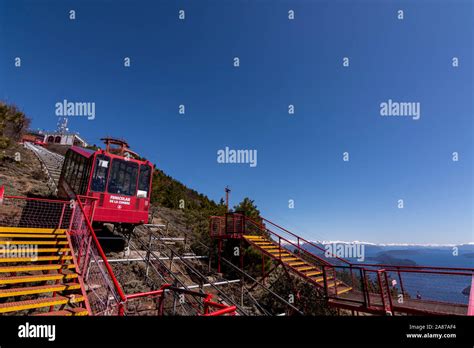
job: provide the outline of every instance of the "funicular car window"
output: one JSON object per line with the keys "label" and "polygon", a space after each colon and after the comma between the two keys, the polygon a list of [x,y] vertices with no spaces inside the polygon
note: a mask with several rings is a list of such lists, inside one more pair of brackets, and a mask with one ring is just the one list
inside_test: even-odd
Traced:
{"label": "funicular car window", "polygon": [[135,195],[136,192],[138,168],[138,164],[133,162],[121,160],[122,159],[113,159],[111,173],[109,179],[108,188],[108,192],[118,194],[131,196]]}
{"label": "funicular car window", "polygon": [[66,155],[65,158],[64,163],[62,169],[62,175],[64,180],[67,180],[67,175],[70,164],[70,155]]}
{"label": "funicular car window", "polygon": [[92,160],[84,158],[84,170],[83,177],[81,182],[80,193],[82,194],[86,194],[87,189],[88,185],[88,182],[90,174]]}
{"label": "funicular car window", "polygon": [[142,165],[141,164],[140,169],[138,188],[138,194],[137,192],[138,197],[147,198],[150,184],[150,180],[151,168],[149,165]]}
{"label": "funicular car window", "polygon": [[79,156],[77,158],[78,168],[76,173],[74,185],[73,187],[76,194],[81,194],[80,189],[83,177],[84,171],[84,164],[85,160],[83,157]]}
{"label": "funicular car window", "polygon": [[72,157],[71,152],[68,152],[67,156],[66,157],[66,161],[64,165],[64,173],[65,179],[69,184],[70,180],[70,175],[72,162],[71,155]]}
{"label": "funicular car window", "polygon": [[91,190],[97,192],[104,192],[106,187],[108,174],[110,165],[110,157],[103,155],[97,155],[95,164],[93,178],[92,176]]}
{"label": "funicular car window", "polygon": [[71,170],[69,176],[69,183],[70,187],[74,190],[75,182],[77,177],[78,165],[79,167],[78,162],[77,155],[74,153],[71,158]]}
{"label": "funicular car window", "polygon": [[69,157],[69,161],[67,171],[67,181],[71,186],[71,182],[73,177],[74,168],[75,164],[74,158],[75,160],[75,153],[73,152],[72,151]]}

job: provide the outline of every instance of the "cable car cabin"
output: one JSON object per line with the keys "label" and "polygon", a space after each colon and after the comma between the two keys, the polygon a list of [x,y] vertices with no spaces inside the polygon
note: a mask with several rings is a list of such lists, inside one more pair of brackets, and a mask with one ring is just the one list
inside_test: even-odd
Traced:
{"label": "cable car cabin", "polygon": [[152,165],[149,161],[144,161],[128,157],[128,151],[125,156],[111,153],[107,143],[107,150],[94,151],[74,146],[69,149],[66,154],[60,178],[58,192],[59,197],[70,199],[78,195],[84,195],[97,198],[94,216],[94,222],[101,223],[111,223],[127,228],[133,228],[134,225],[147,223],[151,189]]}

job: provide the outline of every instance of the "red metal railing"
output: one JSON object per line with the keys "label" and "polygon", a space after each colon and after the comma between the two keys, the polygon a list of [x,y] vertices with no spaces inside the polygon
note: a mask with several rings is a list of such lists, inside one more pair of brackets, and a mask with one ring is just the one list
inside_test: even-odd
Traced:
{"label": "red metal railing", "polygon": [[[468,315],[468,296],[462,295],[461,291],[469,285],[474,275],[474,269],[425,266],[400,266],[388,265],[384,268],[374,265],[365,264],[361,266],[327,266],[335,271],[339,279],[343,279],[353,289],[343,294],[338,294],[334,292],[327,293],[328,298],[347,308],[361,305],[373,313],[395,312],[417,314],[450,315]],[[423,293],[428,286],[430,289],[429,293]]]}
{"label": "red metal railing", "polygon": [[94,232],[88,217],[92,217],[94,209],[94,199],[79,196],[77,201],[68,201],[14,196],[3,196],[0,212],[0,226],[39,228],[62,228],[67,229],[67,239],[73,251],[72,255],[83,291],[87,296],[86,307],[91,315],[123,315],[123,305],[126,299],[101,247]]}
{"label": "red metal railing", "polygon": [[[203,316],[222,316],[224,315],[235,316],[236,312],[236,306],[229,306],[215,302],[212,301],[212,296],[210,293],[204,300],[204,312]],[[210,310],[215,309],[215,312]]]}
{"label": "red metal railing", "polygon": [[317,251],[324,253],[318,257],[325,259],[328,264],[333,264],[339,261],[344,265],[350,266],[352,263],[347,260],[337,256],[327,250],[320,245],[314,243],[278,225],[267,219],[263,218],[262,219],[265,225],[261,225],[272,233],[277,234],[270,230],[267,226],[270,225],[274,228],[278,230],[280,235],[286,234],[296,239],[296,243],[298,247],[298,249],[302,249],[306,250],[303,246],[309,246],[313,248],[312,254]]}
{"label": "red metal railing", "polygon": [[85,284],[93,316],[94,315],[123,315],[126,298],[115,276],[104,252],[95,234],[88,217],[93,215],[94,208],[96,199],[79,195],[73,208],[73,212],[69,229],[69,233],[77,267]]}
{"label": "red metal railing", "polygon": [[174,287],[167,284],[155,291],[128,295],[124,294],[117,280],[91,225],[97,199],[92,197],[78,196],[76,200],[69,201],[11,196],[4,196],[4,189],[0,186],[0,225],[14,227],[47,228],[62,228],[67,229],[67,240],[73,251],[72,256],[83,292],[87,295],[86,307],[91,315],[125,315],[125,302],[141,297],[158,297],[159,305],[159,315],[163,315],[163,303],[167,292],[181,293],[195,297],[202,298],[202,315],[207,316],[226,315],[235,315],[236,307],[213,302],[212,295],[196,292]]}
{"label": "red metal railing", "polygon": [[[203,309],[203,313],[197,315],[208,316],[218,316],[227,315],[234,316],[236,313],[236,306],[230,306],[212,301],[213,295],[211,294],[205,294],[200,292],[188,290],[172,286],[171,284],[164,284],[157,290],[126,295],[127,301],[139,298],[147,297],[156,298],[157,302],[158,315],[160,316],[165,314],[164,305],[165,296],[167,292],[172,292],[176,294],[185,294],[200,298],[202,298]],[[216,309],[213,312],[212,309]]]}
{"label": "red metal railing", "polygon": [[[237,233],[241,238],[243,234],[252,235],[263,235],[271,239],[278,245],[298,254],[306,259],[313,261],[322,266],[324,281],[324,290],[328,299],[337,302],[338,306],[349,309],[362,306],[374,313],[399,312],[418,314],[447,314],[466,315],[468,311],[468,296],[462,297],[460,293],[463,288],[467,288],[474,275],[474,268],[461,268],[426,266],[409,266],[378,264],[367,264],[353,263],[327,252],[325,248],[307,240],[268,220],[263,218],[261,224],[245,216],[245,223],[240,230],[236,229],[235,225],[229,217],[242,215],[237,213],[228,213],[226,217],[218,216],[211,217],[210,224],[210,231],[211,237],[222,238],[236,238]],[[433,288],[446,290],[420,295],[416,288],[422,286],[420,281],[428,282]],[[352,290],[338,293],[337,281],[342,280]],[[325,255],[316,255],[314,251],[324,251]],[[456,290],[447,290],[453,284],[457,286]],[[281,255],[272,254],[274,258],[281,259]],[[304,249],[308,246],[312,247],[311,251]],[[471,299],[474,293],[471,288]],[[304,273],[297,272],[304,277]],[[271,230],[276,229],[278,233]]]}
{"label": "red metal railing", "polygon": [[[250,218],[238,213],[228,213],[225,217],[221,216],[211,216],[210,221],[210,236],[216,238],[241,238],[243,234],[249,234],[264,235],[266,234],[278,244],[284,248],[297,250],[322,264],[329,265],[339,264],[351,266],[352,263],[329,252],[325,248],[306,239],[262,217],[263,223],[259,223]],[[309,246],[314,249],[310,251],[304,247]],[[320,252],[320,255],[316,255],[315,252]],[[269,224],[273,229],[268,228]],[[273,230],[278,230],[278,233]]]}
{"label": "red metal railing", "polygon": [[70,202],[56,200],[35,198],[12,196],[3,196],[2,201],[2,205],[0,217],[0,226],[22,227],[37,228],[68,228],[71,219],[72,209]]}
{"label": "red metal railing", "polygon": [[[310,251],[302,247],[301,242],[306,240],[301,238],[290,232],[283,231],[293,237],[297,237],[297,241],[293,241],[286,237],[269,229],[266,225],[260,224],[252,219],[245,217],[245,229],[246,233],[251,234],[263,234],[267,233],[279,246],[290,250],[291,251],[297,250],[299,254],[305,255],[306,256],[320,264],[325,265],[331,265],[333,264],[322,255],[317,255]],[[343,260],[348,264],[348,261]]]}

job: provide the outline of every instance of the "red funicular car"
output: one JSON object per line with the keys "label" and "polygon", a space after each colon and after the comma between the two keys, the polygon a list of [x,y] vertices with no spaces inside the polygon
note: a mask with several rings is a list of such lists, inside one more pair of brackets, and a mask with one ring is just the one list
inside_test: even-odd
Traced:
{"label": "red funicular car", "polygon": [[58,194],[60,198],[72,199],[77,195],[82,195],[97,198],[94,216],[94,223],[111,223],[126,230],[131,229],[136,225],[146,223],[148,219],[148,212],[150,203],[151,185],[153,166],[149,161],[140,159],[138,155],[129,149],[126,141],[112,138],[103,138],[107,149],[91,150],[74,146],[69,149],[66,154],[59,182]]}

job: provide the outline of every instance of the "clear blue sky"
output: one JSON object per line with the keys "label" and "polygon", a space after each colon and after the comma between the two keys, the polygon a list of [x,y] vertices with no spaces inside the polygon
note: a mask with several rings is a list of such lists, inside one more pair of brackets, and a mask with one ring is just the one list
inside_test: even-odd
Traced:
{"label": "clear blue sky", "polygon": [[[222,196],[225,185],[231,185],[233,205],[247,195],[255,200],[263,215],[310,239],[357,240],[376,242],[454,243],[473,241],[473,145],[474,85],[473,78],[474,6],[472,1],[221,1],[0,1],[0,99],[17,105],[33,119],[32,128],[54,129],[56,125],[55,103],[63,100],[96,102],[96,119],[70,118],[69,126],[94,144],[104,135],[125,137],[132,147],[173,177],[216,200]],[[382,118],[379,113],[379,104],[387,99],[421,103],[421,118],[417,121],[406,118]],[[218,164],[216,152],[226,146],[235,149],[257,149],[258,166]],[[186,10],[186,21],[178,20],[178,9]],[[14,68],[14,57],[22,57],[22,68]],[[131,68],[123,68],[123,57],[131,57]],[[178,104],[186,104],[186,115],[178,115]],[[350,58],[350,68],[343,68],[341,59],[346,56]],[[69,9],[76,9],[76,21],[69,21]],[[288,9],[295,10],[295,21],[287,20]],[[405,20],[397,20],[397,9],[404,9]],[[288,104],[295,104],[296,115],[288,115]],[[459,68],[451,67],[452,57],[459,57]],[[342,162],[343,151],[350,152],[350,162]],[[234,56],[240,57],[241,67],[233,68]],[[460,162],[453,162],[450,155],[459,151]],[[405,209],[397,209],[397,199],[404,199]],[[295,200],[295,209],[288,209],[288,199]]]}

